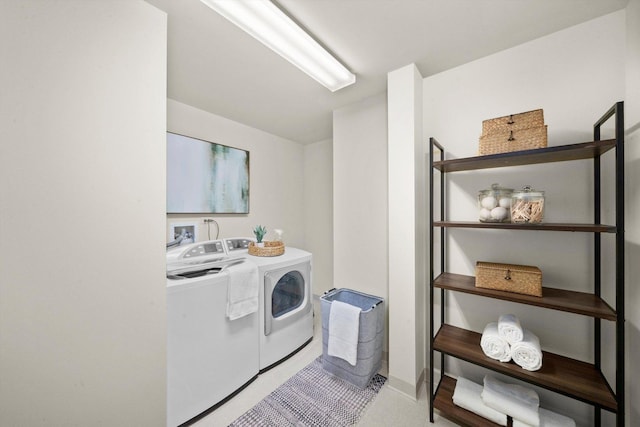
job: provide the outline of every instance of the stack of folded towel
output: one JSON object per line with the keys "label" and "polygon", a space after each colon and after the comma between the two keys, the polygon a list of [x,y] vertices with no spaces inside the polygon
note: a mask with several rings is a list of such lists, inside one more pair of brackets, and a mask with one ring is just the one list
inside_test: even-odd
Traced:
{"label": "stack of folded towel", "polygon": [[527,426],[544,427],[576,427],[575,421],[570,418],[539,407],[539,397],[534,390],[518,385],[505,383],[487,374],[484,378],[484,387],[459,376],[453,395],[454,404],[505,427],[508,423],[508,415],[513,419],[513,426],[523,427]]}
{"label": "stack of folded towel", "polygon": [[492,408],[485,404],[482,398],[483,387],[482,386],[462,377],[458,377],[453,396],[453,400],[454,404],[483,417],[501,426],[507,426],[507,415],[504,413]]}
{"label": "stack of folded towel", "polygon": [[481,347],[486,356],[502,362],[508,362],[512,360],[517,364],[523,368],[530,371],[535,371],[540,369],[542,365],[542,353],[538,337],[530,331],[523,328],[520,323],[519,319],[513,314],[500,315],[497,323],[489,323],[484,329],[481,340]]}
{"label": "stack of folded towel", "polygon": [[[576,427],[576,423],[572,418],[547,410],[543,408],[539,408],[539,420],[540,422],[539,427]],[[528,427],[529,425],[518,420],[514,418],[513,421],[513,427]]]}
{"label": "stack of folded towel", "polygon": [[521,385],[504,383],[491,376],[488,375],[484,377],[484,387],[481,396],[484,403],[489,406],[514,418],[528,425],[539,426],[539,396],[535,391]]}

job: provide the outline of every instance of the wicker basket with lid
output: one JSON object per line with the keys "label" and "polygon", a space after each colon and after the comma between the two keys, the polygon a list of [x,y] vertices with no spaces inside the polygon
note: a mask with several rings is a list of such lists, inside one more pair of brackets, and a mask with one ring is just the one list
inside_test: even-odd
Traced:
{"label": "wicker basket with lid", "polygon": [[541,148],[547,147],[547,127],[544,123],[543,110],[540,109],[486,120],[484,120],[482,126],[482,134],[479,141],[479,155],[486,155],[517,151]]}
{"label": "wicker basket with lid", "polygon": [[542,272],[538,267],[532,266],[485,262],[480,261],[476,263],[475,287],[493,289],[523,294],[542,297]]}

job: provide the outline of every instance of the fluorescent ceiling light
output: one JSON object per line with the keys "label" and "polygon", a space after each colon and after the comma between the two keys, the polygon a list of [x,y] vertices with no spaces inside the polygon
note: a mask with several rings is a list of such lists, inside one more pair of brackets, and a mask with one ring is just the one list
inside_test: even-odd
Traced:
{"label": "fluorescent ceiling light", "polygon": [[205,4],[270,48],[333,92],[354,83],[356,79],[355,75],[348,70],[276,6],[270,0],[200,0]]}

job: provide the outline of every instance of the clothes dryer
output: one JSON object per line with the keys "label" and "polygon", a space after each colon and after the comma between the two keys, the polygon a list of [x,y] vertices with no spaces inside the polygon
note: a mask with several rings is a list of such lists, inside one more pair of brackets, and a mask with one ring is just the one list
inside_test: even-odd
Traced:
{"label": "clothes dryer", "polygon": [[272,257],[260,257],[248,255],[248,259],[256,263],[258,267],[260,290],[260,370],[264,371],[277,364],[296,352],[310,342],[313,336],[312,265],[312,254],[301,249],[286,247],[283,255]]}
{"label": "clothes dryer", "polygon": [[256,378],[259,371],[259,311],[231,320],[227,315],[228,287],[238,280],[252,277],[258,287],[258,267],[250,261],[241,259],[232,259],[227,256],[222,240],[198,243],[172,249],[167,255],[167,314],[168,318],[167,355],[167,426],[174,427],[184,423],[216,407]]}
{"label": "clothes dryer", "polygon": [[308,344],[313,337],[312,259],[312,254],[300,249],[286,246],[284,254],[271,257],[261,257],[248,254],[248,244],[256,240],[250,237],[236,237],[224,239],[226,249],[230,258],[246,259],[257,263],[260,289],[259,341],[260,345],[260,372],[265,371],[281,362]]}

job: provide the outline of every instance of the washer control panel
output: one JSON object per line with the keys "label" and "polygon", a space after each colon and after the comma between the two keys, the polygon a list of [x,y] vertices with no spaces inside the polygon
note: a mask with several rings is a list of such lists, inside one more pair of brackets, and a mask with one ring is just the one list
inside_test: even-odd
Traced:
{"label": "washer control panel", "polygon": [[183,254],[183,258],[192,258],[204,256],[208,256],[214,254],[225,254],[224,248],[221,241],[211,241],[195,245],[191,247]]}
{"label": "washer control panel", "polygon": [[255,240],[251,238],[240,237],[238,238],[231,238],[225,239],[226,246],[228,254],[231,254],[243,251],[246,252],[248,248],[250,242],[255,242]]}
{"label": "washer control panel", "polygon": [[189,264],[206,262],[224,259],[228,256],[224,244],[222,240],[213,240],[211,241],[207,241],[194,243],[170,249],[167,253],[167,265],[185,263]]}

